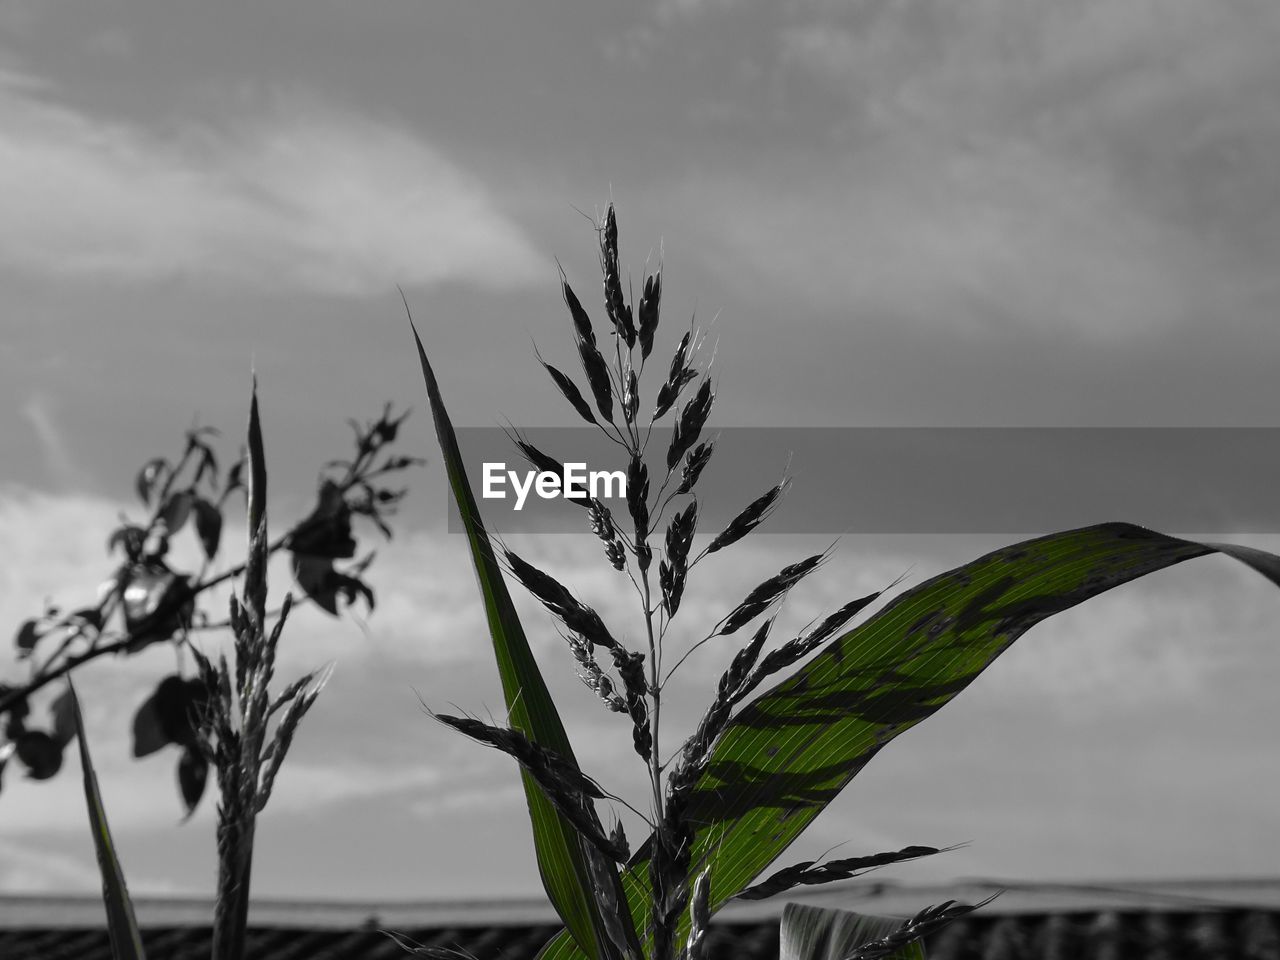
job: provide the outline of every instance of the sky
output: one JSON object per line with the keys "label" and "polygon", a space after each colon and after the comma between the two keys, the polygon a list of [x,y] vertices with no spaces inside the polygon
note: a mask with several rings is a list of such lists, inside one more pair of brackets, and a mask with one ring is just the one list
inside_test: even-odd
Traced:
{"label": "sky", "polygon": [[[971,0],[789,0],[497,3],[283,0],[231,7],[167,0],[0,4],[0,437],[1,620],[16,626],[48,600],[83,603],[110,570],[103,540],[121,511],[138,516],[131,478],[143,460],[171,452],[193,421],[222,428],[231,455],[257,372],[272,481],[272,517],[302,516],[321,463],[346,451],[346,419],[412,406],[401,442],[429,459],[371,572],[379,609],[336,621],[305,609],[287,629],[282,672],[335,664],[334,676],[300,733],[260,829],[254,888],[264,896],[400,899],[537,894],[522,797],[510,762],[431,723],[420,703],[499,715],[501,699],[462,541],[445,532],[445,492],[397,285],[404,289],[458,424],[568,425],[574,421],[534,360],[532,342],[562,367],[571,361],[557,263],[600,319],[592,216],[617,203],[624,267],[634,279],[661,260],[665,279],[662,355],[694,316],[709,329],[719,390],[713,423],[740,426],[1274,426],[1279,403],[1280,105],[1280,8],[1263,0]],[[791,852],[871,851],[918,843],[967,847],[884,874],[917,883],[952,877],[1101,880],[1273,874],[1280,828],[1275,591],[1225,560],[1200,560],[1100,598],[1034,629],[954,703],[879,755]],[[129,759],[131,712],[174,661],[164,650],[93,665],[80,684],[116,838],[134,891],[209,896],[213,884],[212,803],[180,825],[171,754]],[[9,772],[0,801],[0,892],[92,892],[98,884],[73,761],[54,781],[28,784]],[[845,536],[829,566],[791,598],[778,628],[792,628],[905,572],[911,584],[1002,543],[992,536]],[[521,599],[530,634],[585,768],[623,789],[639,789],[622,726],[604,724],[547,618]],[[691,584],[688,616],[707,616],[819,540],[760,534]],[[634,613],[588,537],[511,538],[619,624]],[[729,651],[711,650],[682,677],[668,723],[692,725]],[[244,525],[230,525],[227,552],[243,547]],[[1235,538],[1276,550],[1280,537]]]}

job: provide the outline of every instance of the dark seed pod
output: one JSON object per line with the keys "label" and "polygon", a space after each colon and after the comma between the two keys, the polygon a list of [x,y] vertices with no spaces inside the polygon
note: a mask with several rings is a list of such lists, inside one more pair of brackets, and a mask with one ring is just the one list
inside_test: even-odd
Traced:
{"label": "dark seed pod", "polygon": [[789,478],[784,480],[751,503],[727,525],[725,529],[713,539],[706,549],[706,553],[710,554],[722,549],[740,540],[758,526],[772,511],[790,483]]}
{"label": "dark seed pod", "polygon": [[569,377],[555,367],[538,358],[562,394],[574,408],[583,419],[592,424],[597,424],[595,416],[576,385]]}
{"label": "dark seed pod", "polygon": [[688,567],[688,556],[696,525],[697,505],[695,501],[674,516],[667,530],[665,541],[666,558],[659,566],[659,582],[663,595],[663,601],[669,617],[674,616],[678,609],[684,589]]}
{"label": "dark seed pod", "polygon": [[598,409],[606,421],[613,422],[613,400],[612,387],[606,362],[594,343],[579,339],[578,346],[581,362]]}
{"label": "dark seed pod", "polygon": [[628,467],[626,492],[628,507],[635,529],[635,540],[638,545],[648,537],[649,511],[647,500],[649,492],[649,481],[647,467],[641,458],[633,456]]}
{"label": "dark seed pod", "polygon": [[756,586],[738,606],[727,616],[718,632],[722,635],[731,634],[768,608],[775,600],[815,569],[825,560],[827,554],[817,554],[783,568],[779,573]]}
{"label": "dark seed pod", "polygon": [[630,349],[635,346],[637,335],[630,309],[627,305],[623,294],[619,267],[617,226],[614,208],[611,203],[607,211],[605,223],[601,235],[601,261],[606,309],[617,333]]}
{"label": "dark seed pod", "polygon": [[641,300],[638,309],[638,338],[642,353],[642,359],[647,359],[652,350],[654,337],[659,321],[662,281],[661,272],[646,279]]}
{"label": "dark seed pod", "polygon": [[562,280],[562,293],[565,301],[570,311],[572,321],[578,338],[585,341],[595,347],[596,341],[590,320],[576,295],[567,282]]}
{"label": "dark seed pod", "polygon": [[707,419],[714,399],[710,381],[704,380],[697,393],[685,406],[675,426],[667,455],[667,469],[672,471],[684,455],[696,442]]}
{"label": "dark seed pod", "polygon": [[704,441],[694,448],[685,461],[681,474],[681,482],[675,491],[677,495],[690,493],[693,489],[710,459],[714,446],[714,441]]}
{"label": "dark seed pod", "polygon": [[639,392],[638,377],[634,369],[631,369],[624,381],[622,401],[625,419],[629,423],[634,423],[639,405]]}

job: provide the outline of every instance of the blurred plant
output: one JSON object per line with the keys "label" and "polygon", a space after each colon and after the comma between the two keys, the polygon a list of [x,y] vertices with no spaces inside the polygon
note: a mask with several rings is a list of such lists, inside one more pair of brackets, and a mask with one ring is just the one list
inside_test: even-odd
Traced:
{"label": "blurred plant", "polygon": [[[194,704],[183,717],[190,730],[190,748],[179,771],[185,796],[195,777],[201,791],[211,762],[219,785],[217,840],[218,872],[211,955],[214,960],[241,960],[245,957],[252,859],[257,814],[263,811],[300,722],[315,701],[328,676],[311,673],[287,685],[278,696],[271,693],[278,642],[293,603],[287,593],[273,628],[268,629],[267,566],[270,555],[266,507],[267,475],[255,384],[251,401],[248,434],[247,514],[250,537],[241,594],[230,599],[230,624],[234,634],[232,663],[222,654],[216,663],[191,644],[200,677],[189,681]],[[113,960],[144,960],[145,952],[93,769],[78,699],[68,676],[65,704],[70,737],[78,736],[88,812],[101,874]],[[191,755],[201,760],[197,768],[187,763]]]}
{"label": "blurred plant", "polygon": [[[204,426],[187,431],[182,455],[173,462],[160,457],[147,461],[136,474],[135,489],[148,515],[138,523],[125,518],[107,538],[108,552],[120,556],[120,563],[99,589],[96,602],[68,612],[54,606],[20,625],[15,640],[18,660],[29,668],[25,682],[0,682],[0,784],[7,762],[17,760],[34,780],[50,779],[61,769],[64,750],[74,735],[71,694],[61,694],[49,703],[50,723],[46,730],[31,724],[33,696],[55,681],[105,655],[132,655],[157,644],[170,643],[177,654],[178,670],[160,681],[133,719],[133,756],[145,757],[173,744],[180,749],[176,780],[188,816],[200,800],[207,780],[208,759],[202,751],[194,718],[209,705],[203,681],[183,672],[183,652],[191,647],[192,634],[230,628],[240,637],[235,620],[213,620],[199,604],[209,590],[247,578],[251,564],[241,563],[219,571],[212,569],[221,545],[225,511],[232,494],[246,487],[244,454],[222,474],[212,441],[217,431]],[[352,518],[363,517],[388,538],[393,534],[388,523],[407,490],[387,488],[385,481],[424,461],[390,452],[406,414],[394,415],[389,404],[378,419],[363,425],[352,421],[356,447],[350,459],[330,461],[321,473],[314,510],[265,547],[267,557],[284,550],[290,555],[295,580],[306,597],[331,615],[360,598],[372,609],[375,594],[364,578],[374,553],[358,559]],[[185,529],[193,532],[202,556],[198,571],[176,569],[170,553],[171,540]],[[263,623],[275,617],[278,628],[287,610],[263,611]],[[353,561],[339,569],[338,560]]]}
{"label": "blurred plant", "polygon": [[[1108,523],[1016,543],[908,590],[856,627],[848,625],[882,594],[857,597],[782,644],[769,646],[774,613],[793,587],[824,565],[826,551],[785,565],[732,605],[701,639],[679,651],[670,632],[693,568],[746,537],[775,509],[789,484],[785,478],[753,501],[694,552],[699,515],[697,485],[716,447],[704,430],[716,395],[711,379],[697,363],[701,339],[692,328],[683,334],[643,419],[641,379],[654,344],[662,293],[661,269],[646,278],[634,310],[624,296],[613,207],[598,226],[604,297],[614,343],[602,349],[587,313],[563,276],[562,289],[591,401],[568,375],[539,358],[570,406],[622,448],[626,469],[626,529],[599,499],[578,499],[609,564],[628,580],[638,597],[643,648],[632,649],[568,588],[509,549],[495,550],[482,522],[434,373],[419,338],[420,360],[451,487],[467,530],[509,713],[507,728],[466,717],[438,716],[446,725],[514,757],[522,770],[543,886],[566,926],[540,953],[541,960],[696,960],[704,955],[706,927],[715,911],[733,898],[761,899],[803,886],[848,879],[885,865],[937,854],[942,848],[912,845],[886,853],[798,864],[758,877],[885,744],[950,701],[1033,624],[1127,581],[1214,551],[1235,557],[1280,585],[1280,558],[1247,547],[1180,540],[1129,524]],[[623,801],[580,769],[505,586],[503,567],[551,612],[584,681],[605,708],[628,719],[635,751],[649,772],[648,839],[633,853],[620,821],[606,829],[596,804]],[[820,942],[837,926],[845,930],[830,958],[921,957],[918,939],[975,907],[946,903],[908,919],[849,924],[843,912],[793,918],[786,942]],[[755,621],[750,640],[731,651],[706,712],[680,747],[664,755],[663,694],[671,677],[694,651],[738,634]],[[539,469],[563,475],[561,463],[516,435],[521,452]],[[655,467],[647,459],[655,424],[670,413],[670,439]],[[757,688],[794,667],[791,675],[752,700]]]}

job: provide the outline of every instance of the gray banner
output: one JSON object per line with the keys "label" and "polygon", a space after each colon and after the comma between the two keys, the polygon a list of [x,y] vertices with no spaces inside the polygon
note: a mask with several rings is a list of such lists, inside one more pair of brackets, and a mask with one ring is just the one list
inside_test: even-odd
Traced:
{"label": "gray banner", "polygon": [[[760,532],[815,534],[1002,533],[1033,534],[1108,520],[1126,520],[1170,532],[1280,533],[1280,428],[736,428],[719,429],[714,454],[698,485],[700,532],[712,533],[785,474],[794,477],[790,492]],[[491,487],[506,497],[481,499],[485,464],[503,464],[523,482],[531,466],[501,429],[464,427],[457,432],[469,475],[487,524],[497,532],[584,533],[586,511],[562,498],[544,499],[531,487],[520,511],[510,479]],[[522,429],[525,438],[558,461],[585,464],[590,471],[626,470],[624,451],[589,427]],[[654,431],[646,451],[653,495],[662,484],[670,430]],[[608,501],[617,516],[626,517],[625,504],[616,497]],[[456,508],[450,504],[450,531],[462,530]]]}

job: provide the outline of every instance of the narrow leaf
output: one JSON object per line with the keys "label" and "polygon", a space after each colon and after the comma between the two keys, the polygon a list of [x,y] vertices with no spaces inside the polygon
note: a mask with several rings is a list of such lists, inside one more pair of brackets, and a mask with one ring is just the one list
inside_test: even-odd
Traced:
{"label": "narrow leaf", "polygon": [[68,689],[71,695],[73,716],[78,739],[88,814],[103,882],[103,898],[107,913],[109,933],[113,960],[145,960],[145,953],[121,866],[116,854],[102,801],[85,734],[82,713],[72,685],[68,680]]}
{"label": "narrow leaf", "polygon": [[[526,639],[469,484],[455,433],[416,327],[413,331],[439,443],[453,494],[464,524],[496,658],[511,725],[531,741],[546,747],[576,766],[573,751],[561,720]],[[597,884],[572,824],[554,809],[528,772],[522,774],[540,872],[547,894],[578,945],[581,956],[603,960],[616,952],[592,891]],[[615,870],[610,869],[611,895],[624,905],[627,901]]]}

